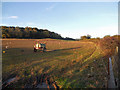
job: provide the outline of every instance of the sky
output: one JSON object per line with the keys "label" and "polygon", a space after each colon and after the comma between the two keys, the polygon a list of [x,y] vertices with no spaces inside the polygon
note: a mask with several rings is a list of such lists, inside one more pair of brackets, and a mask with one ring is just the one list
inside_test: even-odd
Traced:
{"label": "sky", "polygon": [[47,29],[49,30],[57,33],[64,37],[68,37],[76,39],[77,38],[81,38],[79,37],[85,35],[90,34],[93,38],[96,37],[103,37],[106,35],[114,35],[118,34],[118,3],[116,2],[3,2],[2,5],[2,25],[7,26],[14,26],[25,27],[27,26],[32,27],[36,27],[40,29]]}

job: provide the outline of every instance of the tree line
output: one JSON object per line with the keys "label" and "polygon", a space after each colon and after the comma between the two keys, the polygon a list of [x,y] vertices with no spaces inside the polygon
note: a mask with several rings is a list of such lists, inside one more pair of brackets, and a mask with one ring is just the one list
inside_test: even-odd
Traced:
{"label": "tree line", "polygon": [[63,38],[60,34],[53,32],[50,31],[46,29],[41,29],[28,27],[22,28],[24,27],[20,27],[6,26],[0,26],[0,28],[2,31],[2,38],[17,38],[24,39],[22,38],[27,39],[37,39],[48,38],[59,39],[63,39]]}

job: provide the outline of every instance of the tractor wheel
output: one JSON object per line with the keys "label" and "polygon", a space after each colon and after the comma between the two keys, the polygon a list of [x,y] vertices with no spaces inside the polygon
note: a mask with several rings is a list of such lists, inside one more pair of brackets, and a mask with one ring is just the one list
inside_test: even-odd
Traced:
{"label": "tractor wheel", "polygon": [[37,52],[37,49],[34,48],[34,52]]}
{"label": "tractor wheel", "polygon": [[46,46],[45,49],[46,51]]}
{"label": "tractor wheel", "polygon": [[42,48],[42,51],[45,52],[46,48]]}

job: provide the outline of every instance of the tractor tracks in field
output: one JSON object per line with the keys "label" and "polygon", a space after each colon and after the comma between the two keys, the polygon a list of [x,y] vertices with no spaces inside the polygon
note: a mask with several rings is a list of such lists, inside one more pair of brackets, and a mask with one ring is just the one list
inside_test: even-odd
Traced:
{"label": "tractor tracks in field", "polygon": [[[97,49],[97,46],[95,45],[95,47],[92,53],[89,55],[89,57],[85,58],[85,60],[83,61],[82,66],[80,67],[80,71],[83,71],[85,68],[88,67],[89,65],[87,65],[91,63],[91,61],[89,61],[91,57],[92,57]],[[92,42],[94,44],[94,43]],[[89,61],[89,62],[88,61]]]}
{"label": "tractor tracks in field", "polygon": [[83,62],[84,63],[88,61],[94,54],[97,49],[97,46],[95,44],[95,49],[93,51]]}
{"label": "tractor tracks in field", "polygon": [[[33,76],[30,78],[28,80],[24,85],[24,86],[21,87],[26,88],[36,88],[41,89],[39,88],[43,89],[41,88],[51,89],[55,89],[55,90],[59,89],[59,87],[56,83],[55,81],[50,80],[50,76],[49,76],[46,74],[42,74],[39,76]],[[15,86],[13,85],[19,81],[17,80],[23,80],[21,79],[20,78],[16,76],[16,77],[11,78],[6,81],[2,84],[2,89],[13,88],[15,88],[12,86]]]}

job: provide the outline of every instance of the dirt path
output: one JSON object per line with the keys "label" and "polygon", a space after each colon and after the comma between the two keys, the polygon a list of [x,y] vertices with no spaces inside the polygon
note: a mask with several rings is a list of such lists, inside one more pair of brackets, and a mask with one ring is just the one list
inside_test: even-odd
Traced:
{"label": "dirt path", "polygon": [[111,58],[109,58],[109,71],[110,73],[108,83],[108,88],[116,88],[115,84],[114,73],[113,75],[112,65]]}

